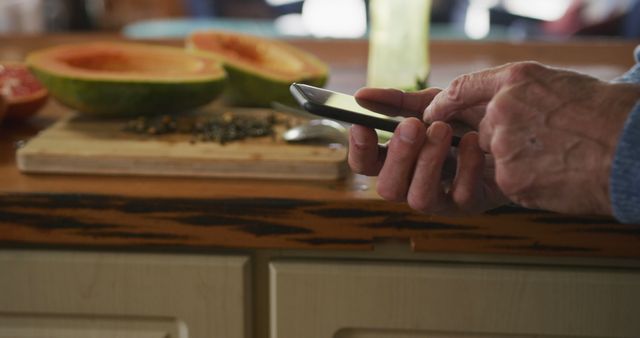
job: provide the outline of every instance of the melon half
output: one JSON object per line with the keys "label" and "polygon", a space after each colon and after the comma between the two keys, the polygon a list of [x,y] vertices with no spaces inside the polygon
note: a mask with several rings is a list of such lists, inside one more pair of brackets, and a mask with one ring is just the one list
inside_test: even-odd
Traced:
{"label": "melon half", "polygon": [[181,48],[137,43],[111,42],[90,43],[63,45],[34,52],[28,56],[26,62],[32,71],[49,91],[51,95],[64,104],[75,109],[80,113],[97,116],[135,116],[173,113],[190,110],[205,104],[216,98],[223,91],[226,74],[220,62],[207,55],[190,53]]}
{"label": "melon half", "polygon": [[304,83],[316,86],[322,86],[326,83],[329,71],[327,65],[316,57],[309,53],[282,41],[244,34],[219,31],[198,31],[189,35],[187,39],[187,48],[191,51],[208,53],[222,62],[228,75],[228,81],[225,96],[232,104],[251,106],[259,106],[268,107],[274,102],[295,104],[289,91],[289,87],[293,82]]}

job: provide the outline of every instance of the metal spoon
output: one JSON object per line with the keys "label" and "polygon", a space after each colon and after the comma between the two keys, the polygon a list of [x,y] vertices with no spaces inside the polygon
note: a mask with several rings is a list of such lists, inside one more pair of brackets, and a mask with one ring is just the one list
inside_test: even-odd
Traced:
{"label": "metal spoon", "polygon": [[298,108],[277,102],[271,102],[272,109],[298,117],[311,118],[308,122],[291,128],[284,132],[283,139],[288,142],[309,143],[338,143],[344,145],[348,145],[348,132],[346,126],[336,121],[327,119],[318,119],[317,116]]}
{"label": "metal spoon", "polygon": [[314,119],[304,124],[293,127],[284,132],[282,136],[285,141],[290,142],[311,142],[338,143],[346,145],[348,141],[347,130],[343,125],[335,121],[327,119]]}

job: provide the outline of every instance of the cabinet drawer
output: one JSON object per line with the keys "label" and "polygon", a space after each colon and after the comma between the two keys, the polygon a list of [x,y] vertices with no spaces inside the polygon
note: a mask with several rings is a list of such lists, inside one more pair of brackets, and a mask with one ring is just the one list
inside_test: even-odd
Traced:
{"label": "cabinet drawer", "polygon": [[331,262],[303,261],[277,261],[270,264],[271,338],[292,338],[296,337],[317,338],[412,338],[416,337],[437,338],[485,338],[632,337],[640,337],[640,321],[636,319],[640,311],[640,272],[626,271],[559,268],[444,264]]}
{"label": "cabinet drawer", "polygon": [[69,338],[79,337],[110,338],[185,338],[189,337],[222,338],[244,338],[250,335],[249,258],[242,256],[223,256],[66,252],[2,251],[0,255],[0,338],[17,337],[21,338],[36,337]]}

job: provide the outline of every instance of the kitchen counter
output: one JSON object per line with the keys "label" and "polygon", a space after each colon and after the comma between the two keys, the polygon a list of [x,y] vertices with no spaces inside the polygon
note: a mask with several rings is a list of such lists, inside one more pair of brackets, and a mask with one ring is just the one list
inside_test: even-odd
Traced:
{"label": "kitchen counter", "polygon": [[[353,174],[340,181],[305,181],[234,179],[172,178],[165,177],[21,174],[16,167],[15,150],[18,145],[69,112],[52,100],[38,116],[24,124],[2,124],[0,130],[0,245],[7,247],[46,248],[84,248],[202,250],[225,248],[248,249],[260,248],[369,251],[378,244],[390,241],[411,243],[411,249],[418,252],[532,256],[614,258],[640,258],[639,225],[622,225],[607,217],[572,216],[512,207],[505,207],[476,216],[452,218],[418,214],[404,205],[383,201],[375,193],[376,179]],[[582,41],[569,43],[537,42],[512,43],[495,42],[433,41],[430,50],[432,73],[429,81],[435,86],[444,86],[457,75],[512,61],[535,60],[588,73],[606,79],[614,78],[633,64],[632,53],[635,43],[614,41]],[[351,93],[365,84],[367,43],[360,40],[290,40],[294,44],[315,54],[330,64],[331,72],[328,88]],[[0,60],[20,60],[31,50],[61,43],[122,38],[111,35],[53,35],[0,38]],[[167,40],[151,42],[181,45],[181,41]]]}

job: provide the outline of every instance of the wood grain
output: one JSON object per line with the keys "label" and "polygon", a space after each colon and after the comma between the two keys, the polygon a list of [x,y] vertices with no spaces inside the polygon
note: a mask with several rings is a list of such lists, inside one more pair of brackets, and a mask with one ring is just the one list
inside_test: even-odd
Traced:
{"label": "wood grain", "polygon": [[161,198],[127,198],[105,195],[33,194],[0,195],[0,243],[9,246],[33,245],[54,246],[166,249],[178,250],[226,248],[280,248],[326,250],[371,250],[377,241],[394,240],[411,241],[415,251],[551,256],[640,258],[640,225],[621,225],[609,218],[595,217],[576,217],[523,209],[504,207],[480,216],[449,218],[417,214],[404,206],[378,201],[361,202],[356,205],[335,201],[283,198],[229,198],[207,199]]}
{"label": "wood grain", "polygon": [[[333,180],[344,177],[347,169],[346,164],[347,149],[344,145],[327,143],[315,145],[289,144],[281,138],[286,127],[284,122],[275,126],[273,135],[234,141],[225,143],[193,140],[192,134],[142,135],[124,131],[129,119],[113,119],[109,120],[90,118],[79,115],[70,115],[42,131],[17,151],[17,166],[24,173],[52,173],[205,177],[226,177]],[[219,107],[199,112],[193,119],[230,113],[245,118],[266,119],[275,112],[265,109],[245,109]],[[278,117],[284,121],[287,117]]]}

